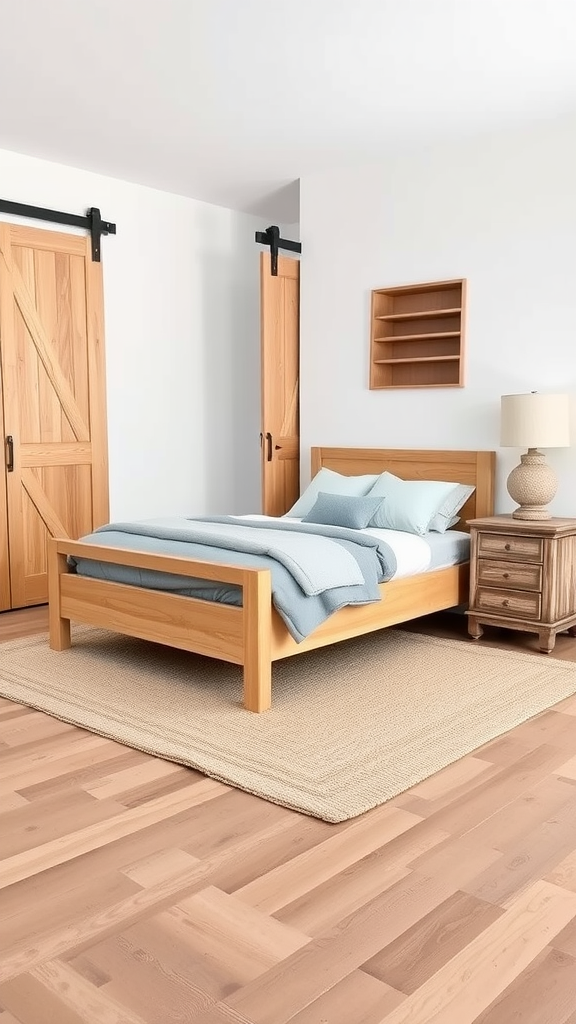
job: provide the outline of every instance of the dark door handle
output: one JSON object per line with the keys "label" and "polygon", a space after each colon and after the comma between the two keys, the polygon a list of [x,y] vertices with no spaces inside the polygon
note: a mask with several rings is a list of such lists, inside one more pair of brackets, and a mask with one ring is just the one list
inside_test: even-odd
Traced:
{"label": "dark door handle", "polygon": [[13,436],[9,435],[6,438],[6,464],[7,472],[14,472],[14,445]]}
{"label": "dark door handle", "polygon": [[266,432],[267,452],[267,461],[270,462],[272,461],[272,451],[273,443],[272,436],[270,432]]}

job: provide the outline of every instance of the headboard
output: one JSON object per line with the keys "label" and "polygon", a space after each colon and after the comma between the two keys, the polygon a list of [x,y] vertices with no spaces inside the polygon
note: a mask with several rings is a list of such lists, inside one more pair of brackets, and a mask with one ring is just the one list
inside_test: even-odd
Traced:
{"label": "headboard", "polygon": [[461,518],[456,529],[467,529],[466,520],[493,514],[495,465],[495,452],[453,450],[449,451],[366,448],[348,448],[312,447],[311,452],[311,467],[313,476],[323,467],[330,469],[345,475],[378,474],[386,470],[403,479],[441,480],[474,485],[476,489],[459,513]]}

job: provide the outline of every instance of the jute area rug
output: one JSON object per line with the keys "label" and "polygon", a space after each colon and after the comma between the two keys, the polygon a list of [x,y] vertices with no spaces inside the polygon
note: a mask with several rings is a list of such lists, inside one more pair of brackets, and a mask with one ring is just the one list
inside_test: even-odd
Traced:
{"label": "jute area rug", "polygon": [[386,630],[275,663],[273,670],[273,710],[258,716],[242,709],[241,670],[235,666],[99,630],[80,627],[73,631],[73,648],[63,653],[50,652],[44,635],[0,645],[0,694],[124,744],[197,769],[209,776],[272,801],[331,822],[349,819],[395,796],[463,756],[576,691],[576,666],[535,656],[499,651],[470,643]]}

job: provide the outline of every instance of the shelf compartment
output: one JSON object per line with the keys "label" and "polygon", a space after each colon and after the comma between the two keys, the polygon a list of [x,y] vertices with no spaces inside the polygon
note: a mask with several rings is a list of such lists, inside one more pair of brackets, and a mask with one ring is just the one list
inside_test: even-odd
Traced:
{"label": "shelf compartment", "polygon": [[461,357],[461,338],[457,337],[416,338],[411,340],[400,340],[393,338],[375,343],[373,347],[373,361],[376,362],[381,359],[394,358],[416,359],[420,357],[437,357],[442,356]]}
{"label": "shelf compartment", "polygon": [[373,333],[376,340],[402,339],[411,337],[424,338],[442,336],[458,336],[461,331],[461,318],[459,314],[431,319],[416,319],[412,318],[399,321],[382,320],[381,318],[374,318],[373,325]]}
{"label": "shelf compartment", "polygon": [[389,342],[420,341],[429,339],[452,338],[456,338],[460,337],[460,330],[453,331],[443,331],[421,334],[397,335],[391,335],[380,337],[376,337],[372,340],[376,342]]}
{"label": "shelf compartment", "polygon": [[404,363],[407,364],[437,362],[459,362],[459,356],[442,355],[440,356],[406,357],[395,357],[373,360],[377,364],[387,364],[391,365]]}
{"label": "shelf compartment", "polygon": [[413,361],[397,360],[378,365],[377,369],[382,375],[383,382],[382,387],[409,387],[414,386],[455,387],[459,386],[459,361],[454,359],[445,360],[428,360],[422,359]]}
{"label": "shelf compartment", "polygon": [[377,315],[388,315],[409,314],[414,316],[433,313],[437,310],[444,313],[448,309],[462,309],[462,300],[461,281],[456,281],[425,285],[412,285],[395,288],[386,288],[374,290],[377,298],[377,308],[373,311]]}
{"label": "shelf compartment", "polygon": [[429,319],[454,315],[459,315],[461,312],[461,307],[454,307],[452,308],[442,308],[430,310],[423,310],[416,313],[412,312],[396,313],[376,316],[375,319],[386,321],[399,321],[417,319]]}
{"label": "shelf compartment", "polygon": [[386,390],[403,389],[445,388],[454,388],[462,386],[457,381],[453,382],[446,382],[445,380],[438,383],[431,382],[427,380],[425,383],[416,383],[412,380],[405,383],[393,383],[387,384],[381,388]]}
{"label": "shelf compartment", "polygon": [[370,389],[382,389],[400,387],[463,387],[463,337],[465,306],[465,279],[376,289],[372,293],[370,352]]}

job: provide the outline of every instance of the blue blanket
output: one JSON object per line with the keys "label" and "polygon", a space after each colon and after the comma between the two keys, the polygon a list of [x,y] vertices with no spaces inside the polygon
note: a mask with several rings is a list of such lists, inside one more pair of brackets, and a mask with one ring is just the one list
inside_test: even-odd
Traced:
{"label": "blue blanket", "polygon": [[[347,605],[371,603],[380,600],[379,583],[391,578],[396,570],[396,559],[390,547],[383,541],[360,531],[320,525],[289,522],[275,518],[250,520],[240,517],[171,518],[127,523],[112,523],[83,538],[83,542],[180,556],[217,563],[271,569],[273,602],[294,639],[299,643],[336,610]],[[78,573],[84,575],[241,606],[241,588],[159,572],[98,562],[94,560],[72,559]]]}

